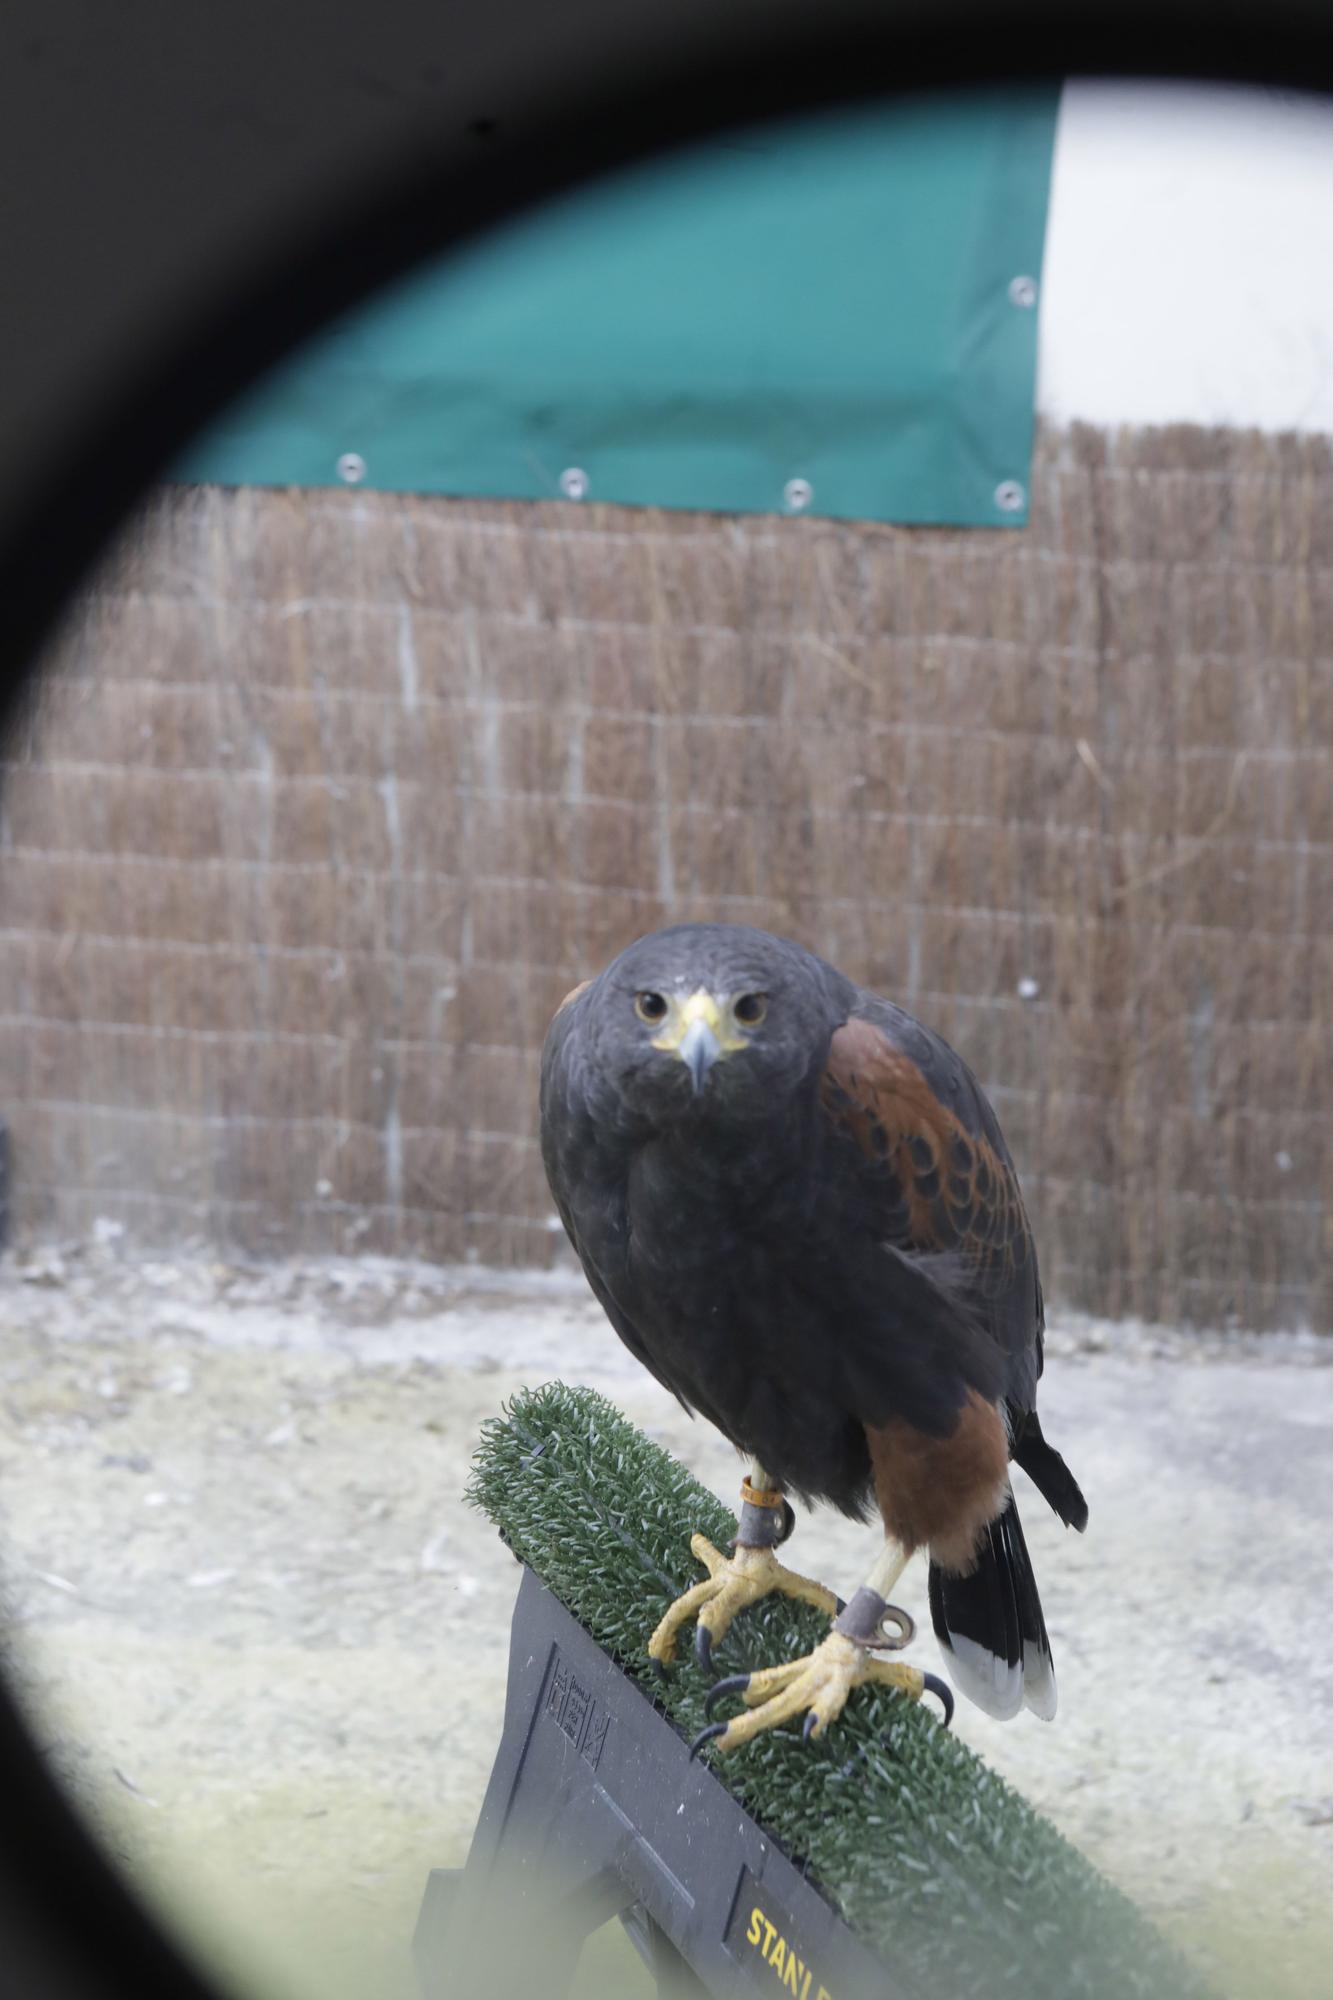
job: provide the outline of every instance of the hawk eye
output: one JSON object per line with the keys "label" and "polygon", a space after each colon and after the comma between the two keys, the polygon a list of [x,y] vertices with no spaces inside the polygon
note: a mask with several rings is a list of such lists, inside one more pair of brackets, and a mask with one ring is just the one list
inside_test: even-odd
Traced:
{"label": "hawk eye", "polygon": [[733,1012],[736,1019],[743,1026],[756,1026],[765,1018],[768,1007],[768,997],[761,993],[750,993],[739,996],[734,1003]]}
{"label": "hawk eye", "polygon": [[666,999],[659,992],[645,991],[637,994],[635,998],[635,1010],[640,1019],[649,1024],[657,1024],[665,1018],[668,1008]]}

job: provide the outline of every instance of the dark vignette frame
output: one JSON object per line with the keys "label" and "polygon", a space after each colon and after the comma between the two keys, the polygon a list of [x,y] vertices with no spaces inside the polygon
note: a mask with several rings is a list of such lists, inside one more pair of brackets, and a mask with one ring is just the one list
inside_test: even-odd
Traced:
{"label": "dark vignette frame", "polygon": [[[408,268],[536,200],[620,165],[738,124],[911,89],[1094,74],[1146,75],[1333,91],[1333,17],[1320,0],[1078,0],[630,0],[379,0],[373,9],[355,0],[235,0],[227,9],[186,9],[166,0],[7,0],[0,100],[0,440],[11,439],[0,484],[0,727],[10,720],[35,669],[34,652],[116,527],[171,456],[239,390],[327,319]],[[216,1990],[157,1929],[56,1788],[10,1691],[0,1686],[0,2000],[171,1993],[178,2000],[207,2000]],[[105,258],[91,287],[79,237],[96,209],[99,251],[112,253],[125,298],[152,303],[136,342],[98,349]],[[240,165],[288,218],[262,245],[240,243],[224,197]],[[73,157],[94,127],[105,150],[97,182],[47,167]],[[56,367],[42,331],[65,323],[83,334]],[[301,115],[275,129],[272,96],[287,83]]]}

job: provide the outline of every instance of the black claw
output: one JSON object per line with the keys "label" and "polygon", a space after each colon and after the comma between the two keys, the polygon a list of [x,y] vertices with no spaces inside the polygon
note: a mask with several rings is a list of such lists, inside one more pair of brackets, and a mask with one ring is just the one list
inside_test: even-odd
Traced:
{"label": "black claw", "polygon": [[837,1611],[837,1615],[841,1615],[846,1609],[846,1601],[835,1594],[835,1600]]}
{"label": "black claw", "polygon": [[749,1673],[743,1673],[725,1678],[715,1683],[705,1698],[705,1713],[711,1716],[716,1703],[728,1694],[741,1691],[747,1688],[751,1677]]}
{"label": "black claw", "polygon": [[955,1709],[955,1702],[953,1692],[946,1682],[927,1671],[923,1676],[926,1690],[934,1694],[940,1702],[943,1710],[942,1726],[946,1728],[950,1727]]}
{"label": "black claw", "polygon": [[712,1671],[712,1654],[713,1642],[711,1633],[702,1625],[697,1625],[695,1636],[695,1654],[699,1665],[706,1673]]}
{"label": "black claw", "polygon": [[809,1742],[813,1735],[817,1724],[818,1718],[814,1711],[810,1711],[806,1717],[803,1729],[803,1741]]}
{"label": "black claw", "polygon": [[703,1729],[690,1744],[689,1761],[693,1761],[707,1742],[725,1734],[729,1724],[724,1722],[711,1724]]}
{"label": "black claw", "polygon": [[782,1504],[783,1516],[782,1526],[774,1545],[781,1546],[789,1539],[794,1530],[796,1523],[795,1513],[789,1502],[784,1499]]}
{"label": "black claw", "polygon": [[661,1683],[666,1683],[670,1679],[668,1668],[665,1662],[651,1655],[651,1664],[657,1679]]}

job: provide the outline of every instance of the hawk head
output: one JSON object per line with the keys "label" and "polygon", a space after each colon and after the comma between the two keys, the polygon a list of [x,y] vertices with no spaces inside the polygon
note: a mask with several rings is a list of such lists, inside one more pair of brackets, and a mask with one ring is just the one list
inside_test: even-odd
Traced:
{"label": "hawk head", "polygon": [[685,1121],[752,1123],[792,1096],[827,1059],[830,1037],[846,1012],[837,1002],[841,976],[797,945],[745,926],[688,924],[655,933],[632,944],[592,984],[580,1005],[590,1065],[631,1114],[659,1126]]}

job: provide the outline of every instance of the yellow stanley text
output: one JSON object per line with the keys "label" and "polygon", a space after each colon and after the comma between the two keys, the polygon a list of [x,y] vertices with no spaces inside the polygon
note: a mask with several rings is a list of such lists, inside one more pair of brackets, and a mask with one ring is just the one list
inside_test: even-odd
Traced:
{"label": "yellow stanley text", "polygon": [[813,1973],[765,1914],[758,1904],[752,1907],[745,1940],[758,1949],[761,1957],[787,1992],[794,1996],[794,2000],[832,2000],[832,1996],[822,1983],[816,1983]]}

